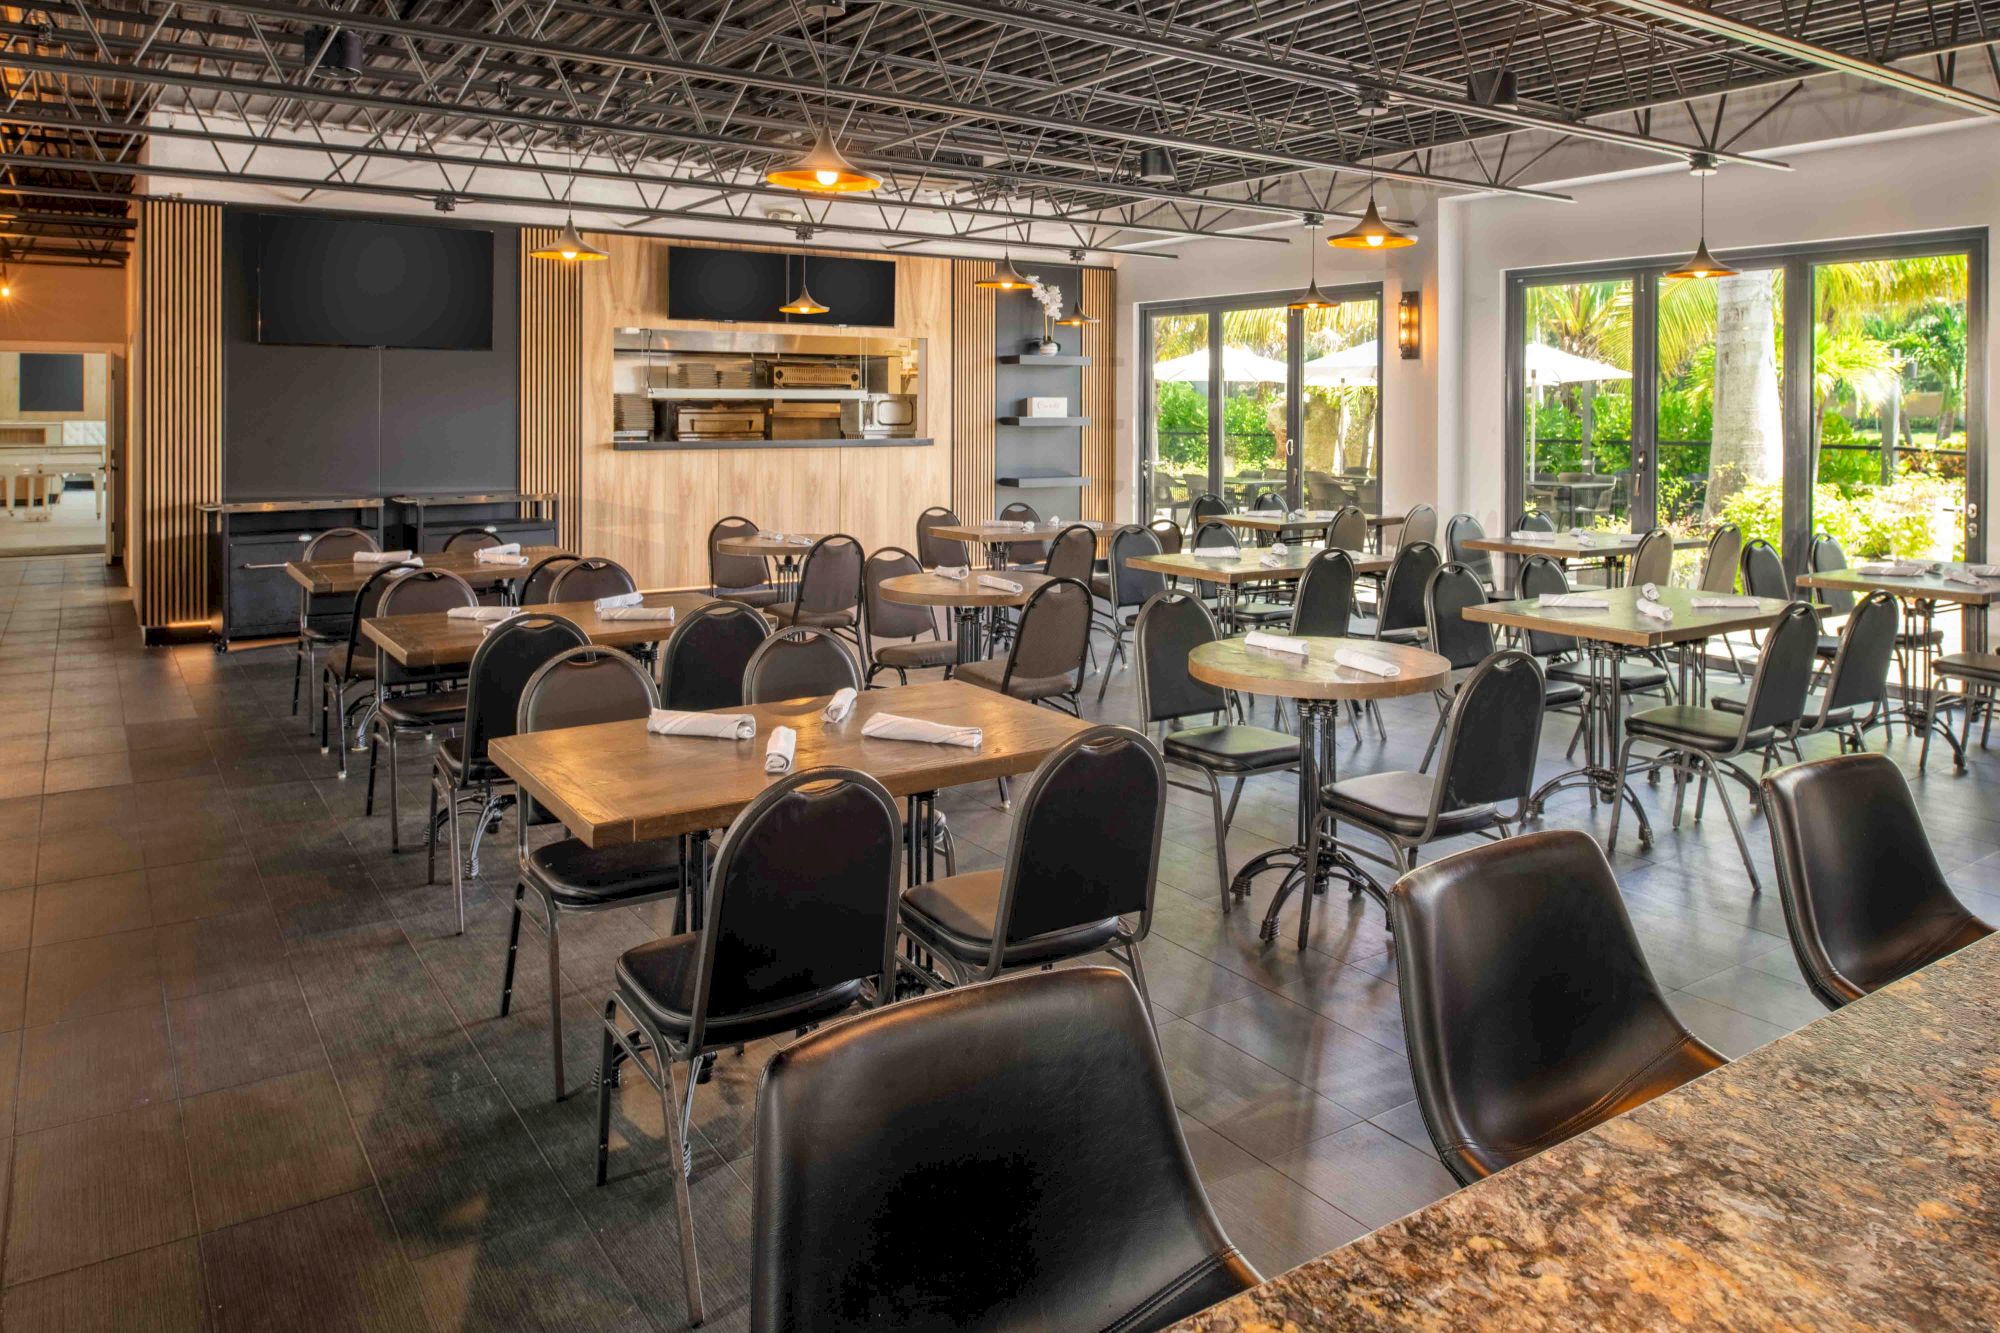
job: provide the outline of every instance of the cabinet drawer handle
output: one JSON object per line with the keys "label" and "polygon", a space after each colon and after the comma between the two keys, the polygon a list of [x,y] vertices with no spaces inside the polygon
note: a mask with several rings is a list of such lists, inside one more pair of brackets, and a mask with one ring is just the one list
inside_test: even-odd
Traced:
{"label": "cabinet drawer handle", "polygon": [[255,570],[282,569],[286,567],[288,562],[271,562],[267,563],[244,563],[239,565],[239,570]]}

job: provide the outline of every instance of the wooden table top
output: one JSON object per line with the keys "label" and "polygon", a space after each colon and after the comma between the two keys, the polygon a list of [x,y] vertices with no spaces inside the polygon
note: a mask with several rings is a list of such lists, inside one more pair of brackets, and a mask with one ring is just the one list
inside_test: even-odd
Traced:
{"label": "wooden table top", "polygon": [[[1862,596],[1879,589],[1899,598],[1918,601],[1947,601],[1965,605],[1986,606],[2000,600],[2000,580],[1988,579],[1979,587],[1948,581],[1938,574],[1898,577],[1865,574],[1849,569],[1799,575],[1795,582],[1801,587],[1850,591]],[[1964,561],[1942,564],[1943,569],[1966,569]]]}
{"label": "wooden table top", "polygon": [[[652,735],[639,720],[506,737],[492,742],[491,758],[590,847],[647,841],[724,826],[772,781],[762,765],[771,728],[782,724],[797,730],[796,770],[839,764],[870,773],[898,797],[1032,771],[1062,742],[1091,724],[955,680],[861,692],[847,721],[831,726],[820,717],[823,697],[742,708],[757,718],[758,735],[743,742]],[[979,749],[865,738],[861,726],[877,712],[983,728],[983,742]]]}
{"label": "wooden table top", "polygon": [[[1248,644],[1243,637],[1224,638],[1200,645],[1189,654],[1189,671],[1196,679],[1224,688],[1260,695],[1310,700],[1370,700],[1428,692],[1443,685],[1451,673],[1449,660],[1438,654],[1412,646],[1352,639],[1314,636],[1305,638],[1312,651],[1308,659]],[[1401,668],[1400,676],[1386,677],[1340,665],[1333,658],[1340,649],[1389,661]]]}
{"label": "wooden table top", "polygon": [[[1247,548],[1235,559],[1200,557],[1188,552],[1127,557],[1128,567],[1201,582],[1232,585],[1252,582],[1296,580],[1300,578],[1313,557],[1325,548],[1318,545],[1290,545],[1281,564],[1267,568],[1262,561],[1269,548]],[[1384,573],[1393,565],[1393,555],[1349,550],[1357,574]]]}
{"label": "wooden table top", "polygon": [[1000,576],[1023,586],[1019,594],[984,586],[979,583],[981,571],[974,569],[965,580],[946,579],[930,572],[892,576],[879,584],[884,599],[894,602],[925,606],[965,607],[1022,606],[1050,577],[1046,575],[1012,570]]}
{"label": "wooden table top", "polygon": [[[1284,514],[1274,511],[1233,512],[1214,516],[1216,520],[1233,527],[1272,532],[1327,526],[1335,518],[1336,510],[1308,510],[1303,518],[1287,518]],[[1372,530],[1399,525],[1405,522],[1405,515],[1366,515],[1367,526]]]}
{"label": "wooden table top", "polygon": [[[518,566],[479,563],[471,551],[426,553],[422,556],[423,568],[454,573],[476,587],[523,578],[542,558],[563,553],[563,548],[552,546],[528,546],[520,551],[529,563]],[[296,584],[315,595],[357,593],[381,566],[376,564],[357,564],[349,559],[310,562],[292,561],[286,565],[287,576]]]}
{"label": "wooden table top", "polygon": [[[1587,542],[1573,534],[1545,534],[1540,540],[1507,536],[1472,538],[1460,543],[1465,549],[1524,556],[1542,554],[1560,560],[1599,558],[1607,556],[1628,556],[1634,551],[1645,534],[1624,533],[1594,533]],[[1675,550],[1699,549],[1706,545],[1706,539],[1690,536],[1679,536],[1672,541]]]}
{"label": "wooden table top", "polygon": [[1779,599],[1759,599],[1757,607],[1696,609],[1690,599],[1703,594],[1691,589],[1672,587],[1661,588],[1659,601],[1673,612],[1673,620],[1663,624],[1637,611],[1638,589],[1627,587],[1608,589],[1578,589],[1578,594],[1604,598],[1609,602],[1609,609],[1542,609],[1535,598],[1469,607],[1461,613],[1465,619],[1519,629],[1555,633],[1637,648],[1654,648],[1773,625],[1791,602]]}
{"label": "wooden table top", "polygon": [[1110,538],[1116,530],[1115,526],[1078,519],[1069,519],[1053,524],[1045,522],[1033,528],[1025,529],[1005,524],[985,523],[939,525],[932,529],[933,534],[943,539],[994,546],[1050,542],[1066,528],[1082,523],[1096,531],[1100,549],[1106,549]]}
{"label": "wooden table top", "polygon": [[783,540],[761,533],[753,537],[732,537],[718,540],[715,548],[723,554],[757,556],[791,556],[804,554],[826,534],[814,533],[784,533]]}
{"label": "wooden table top", "polygon": [[[486,623],[452,618],[441,612],[370,618],[362,623],[362,632],[399,664],[409,667],[459,666],[470,662],[485,636]],[[643,604],[654,607],[671,606],[676,612],[676,622],[603,620],[590,601],[543,604],[524,608],[527,613],[558,615],[575,623],[594,644],[628,648],[666,639],[680,620],[717,599],[699,592],[647,592]]]}

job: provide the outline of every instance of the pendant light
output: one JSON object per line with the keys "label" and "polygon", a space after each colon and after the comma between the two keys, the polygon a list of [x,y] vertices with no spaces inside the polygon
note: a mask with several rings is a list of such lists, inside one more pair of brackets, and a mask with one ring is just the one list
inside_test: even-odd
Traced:
{"label": "pendant light", "polygon": [[1080,299],[1073,303],[1068,312],[1054,321],[1055,325],[1067,327],[1081,327],[1094,325],[1099,322],[1097,318],[1084,312],[1081,306]]}
{"label": "pendant light", "polygon": [[[1329,308],[1336,303],[1317,288],[1316,273],[1317,246],[1309,240],[1310,270],[1309,287],[1296,299],[1288,303],[1287,309],[1293,311],[1311,311]],[[1316,234],[1322,220],[1320,214],[1306,214],[1303,220],[1310,233]]]}
{"label": "pendant light", "polygon": [[[529,257],[566,263],[601,261],[608,259],[607,253],[593,246],[584,239],[574,224],[573,211],[566,208],[565,224],[554,239],[537,247],[529,252]],[[565,186],[564,197],[566,204],[574,187],[577,158],[575,139],[569,139],[571,172]]]}
{"label": "pendant light", "polygon": [[812,147],[783,165],[771,168],[765,174],[766,183],[779,187],[817,193],[842,193],[874,191],[882,185],[881,178],[854,165],[842,155],[824,127],[817,129]]}
{"label": "pendant light", "polygon": [[[801,284],[797,294],[789,301],[779,308],[782,314],[808,316],[829,313],[829,307],[818,302],[810,293],[806,272],[806,256],[801,255]],[[787,277],[789,273],[789,255],[786,259]]]}
{"label": "pendant light", "polygon": [[1380,218],[1374,195],[1374,183],[1371,178],[1369,200],[1363,217],[1352,229],[1328,238],[1327,245],[1337,248],[1361,250],[1404,248],[1415,244],[1415,237],[1396,230]]}
{"label": "pendant light", "polygon": [[7,261],[7,252],[0,251],[0,300],[10,300],[14,293],[13,287]]}
{"label": "pendant light", "polygon": [[1010,252],[1003,252],[1003,258],[990,276],[977,279],[973,284],[975,288],[1008,292],[1026,290],[1031,287],[1031,281],[1012,264]]}
{"label": "pendant light", "polygon": [[1691,162],[1691,172],[1700,178],[1700,224],[1697,249],[1682,265],[1664,275],[1671,279],[1703,280],[1735,275],[1740,271],[1715,258],[1706,246],[1705,231],[1705,201],[1706,179],[1713,171],[1713,159],[1705,154],[1698,154]]}

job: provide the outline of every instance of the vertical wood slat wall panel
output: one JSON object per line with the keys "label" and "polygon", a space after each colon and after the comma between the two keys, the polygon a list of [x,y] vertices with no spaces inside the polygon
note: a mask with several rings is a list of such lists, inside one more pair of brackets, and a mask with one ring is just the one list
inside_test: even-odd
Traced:
{"label": "vertical wood slat wall panel", "polygon": [[138,270],[138,318],[134,330],[134,405],[131,451],[134,523],[129,538],[140,623],[151,628],[207,620],[211,611],[199,504],[220,500],[222,470],[221,207],[214,205],[142,198],[139,202],[134,261]]}
{"label": "vertical wood slat wall panel", "polygon": [[1082,431],[1082,472],[1091,479],[1082,497],[1085,517],[1108,524],[1115,521],[1119,457],[1116,420],[1117,326],[1115,307],[1115,271],[1104,268],[1085,268],[1082,280],[1082,309],[1098,318],[1098,323],[1081,327],[1081,349],[1092,361],[1082,374],[1081,413],[1092,423]]}
{"label": "vertical wood slat wall panel", "polygon": [[956,260],[952,262],[952,359],[953,365],[952,506],[963,522],[979,522],[992,518],[994,511],[996,413],[996,341],[994,292],[973,286],[976,280],[990,275],[996,266],[990,261]]}
{"label": "vertical wood slat wall panel", "polygon": [[555,237],[555,229],[525,228],[521,230],[520,443],[520,490],[558,495],[559,542],[572,546],[582,541],[582,392],[581,332],[583,276],[580,266],[531,258],[528,252]]}

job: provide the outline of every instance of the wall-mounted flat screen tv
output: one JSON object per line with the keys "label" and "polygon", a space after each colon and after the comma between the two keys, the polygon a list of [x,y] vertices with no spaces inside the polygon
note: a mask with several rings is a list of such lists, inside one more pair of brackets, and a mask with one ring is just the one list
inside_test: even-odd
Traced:
{"label": "wall-mounted flat screen tv", "polygon": [[[675,246],[668,249],[668,318],[715,321],[892,327],[895,323],[895,262],[854,258]],[[778,308],[796,294],[803,274],[814,296],[830,309],[821,316],[783,315]]]}
{"label": "wall-mounted flat screen tv", "polygon": [[437,349],[489,349],[493,341],[494,236],[489,230],[302,215],[264,214],[256,218],[258,342],[270,344]]}

